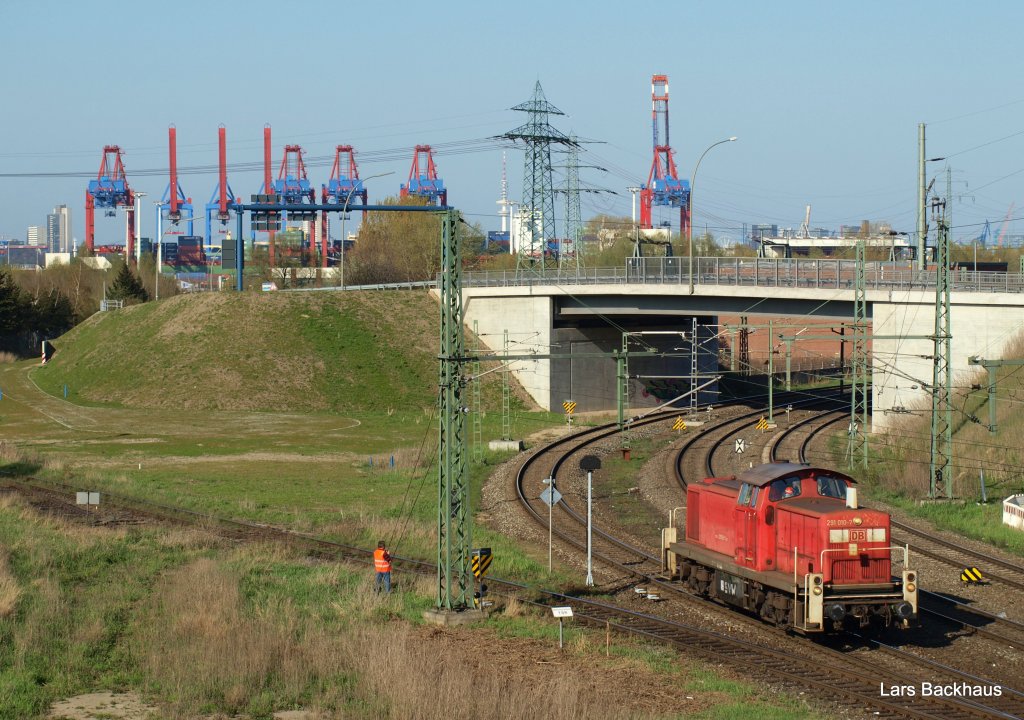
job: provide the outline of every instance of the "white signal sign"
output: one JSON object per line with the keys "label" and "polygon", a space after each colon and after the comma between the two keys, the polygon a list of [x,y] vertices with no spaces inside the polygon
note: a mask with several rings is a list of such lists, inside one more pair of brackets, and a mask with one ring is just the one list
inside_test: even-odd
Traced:
{"label": "white signal sign", "polygon": [[742,454],[745,450],[746,444],[744,438],[736,438],[734,448],[735,454]]}
{"label": "white signal sign", "polygon": [[547,505],[551,507],[557,504],[562,499],[562,494],[555,488],[549,486],[542,491],[539,498]]}

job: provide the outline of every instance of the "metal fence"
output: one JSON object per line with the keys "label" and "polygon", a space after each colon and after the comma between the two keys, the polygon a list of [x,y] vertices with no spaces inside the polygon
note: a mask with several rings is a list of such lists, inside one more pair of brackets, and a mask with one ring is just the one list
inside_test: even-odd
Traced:
{"label": "metal fence", "polygon": [[[692,281],[694,285],[765,287],[785,287],[807,289],[852,289],[855,281],[856,260],[770,259],[703,257],[694,259]],[[689,260],[685,257],[631,258],[623,268],[587,268],[562,271],[547,269],[544,274],[526,269],[490,272],[467,272],[463,274],[463,286],[471,287],[556,286],[561,285],[626,284],[688,285],[691,281]],[[897,291],[935,289],[936,270],[919,271],[909,262],[870,262],[865,265],[866,289]],[[987,292],[1024,293],[1024,275],[1017,273],[987,272],[956,270],[951,273],[952,290],[960,292]]]}

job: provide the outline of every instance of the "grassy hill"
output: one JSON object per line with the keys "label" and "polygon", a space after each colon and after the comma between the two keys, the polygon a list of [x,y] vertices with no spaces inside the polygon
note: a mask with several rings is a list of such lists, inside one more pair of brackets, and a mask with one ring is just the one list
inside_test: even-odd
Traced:
{"label": "grassy hill", "polygon": [[172,407],[191,409],[302,411],[367,411],[427,407],[434,405],[437,381],[438,307],[427,292],[377,292],[332,293],[192,294],[95,315],[53,343],[57,350],[51,362],[34,374],[37,383],[49,393],[61,396],[65,383],[74,402],[144,407]]}

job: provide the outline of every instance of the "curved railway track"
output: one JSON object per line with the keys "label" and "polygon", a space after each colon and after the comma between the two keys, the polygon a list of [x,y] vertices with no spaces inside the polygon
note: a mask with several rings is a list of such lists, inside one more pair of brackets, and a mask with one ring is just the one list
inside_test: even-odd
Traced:
{"label": "curved railway track", "polygon": [[[584,603],[587,620],[667,642],[743,668],[746,673],[796,687],[826,691],[828,696],[839,695],[856,704],[867,704],[880,715],[902,717],[1019,717],[1024,707],[1024,694],[1004,685],[973,676],[898,649],[885,650],[917,672],[884,670],[868,659],[808,643],[812,651],[806,656],[773,649],[648,614],[636,613],[623,625],[620,609],[574,597],[574,612],[580,617],[579,605]],[[529,499],[545,486],[539,483],[537,470],[550,465],[550,473],[539,472],[539,477],[555,477],[571,456],[616,432],[608,425],[563,438],[542,448],[524,462],[516,475],[516,491],[521,504],[539,527],[548,528],[547,507]],[[661,563],[657,558],[602,531],[594,533],[615,547],[614,553],[598,549],[595,541],[594,557],[626,574],[661,588],[667,588],[705,608],[714,607],[735,622],[738,618],[765,629],[761,622],[698,598],[647,573],[647,568]],[[895,684],[920,685],[926,668],[930,679],[946,678],[949,683],[975,684],[1004,694],[981,701],[961,698],[942,698],[943,703],[953,703],[948,708],[927,704],[936,698],[883,698],[878,688]],[[560,540],[585,551],[583,536],[586,519],[565,501],[558,504],[562,512],[557,534]],[[706,428],[700,436],[750,423],[760,410],[722,421]],[[686,449],[699,441],[696,436],[683,444]],[[676,455],[675,467],[680,469],[683,451]],[[530,492],[527,487],[530,474],[534,479]],[[661,422],[674,413],[650,421]],[[546,460],[553,452],[554,460]]]}
{"label": "curved railway track", "polygon": [[[928,600],[928,605],[920,608],[928,616],[1018,649],[1024,649],[1024,623],[978,608],[937,592],[921,589],[920,594]],[[995,566],[1003,568],[1005,572],[994,575],[985,571],[991,579],[1015,589],[1024,590],[1024,568],[1011,562],[932,536],[928,532],[891,518],[891,525],[917,539],[909,540],[893,536],[894,543],[909,546],[912,551],[957,569],[970,565]],[[815,425],[813,418],[803,421],[801,425],[809,425],[810,429],[800,443],[797,455],[801,462],[806,461],[810,446],[816,437],[832,425],[845,419],[845,415]],[[795,426],[786,432],[800,432],[800,426]],[[780,436],[776,441],[780,444],[786,440]],[[936,547],[949,551],[936,550]]]}
{"label": "curved railway track", "polygon": [[[1002,685],[1003,698],[909,697],[884,697],[878,689],[884,684],[913,684],[921,679],[910,672],[882,671],[874,662],[810,644],[810,654],[787,652],[596,600],[529,588],[512,581],[492,577],[489,583],[503,593],[522,597],[525,602],[546,606],[571,603],[579,621],[674,645],[716,662],[727,662],[751,677],[841,700],[849,707],[874,709],[876,716],[922,718],[1018,718],[1024,709],[1024,695]],[[126,524],[154,519],[196,525],[237,539],[281,542],[316,556],[368,564],[372,562],[369,550],[281,528],[209,515],[183,508],[150,502],[117,493],[104,493],[108,511],[101,521],[107,524]],[[609,557],[603,562],[616,563],[622,573],[641,578],[656,564],[652,555],[601,531]],[[573,453],[603,438],[608,427],[591,429],[551,444],[527,460],[536,468],[544,466],[541,457],[571,444],[559,454],[560,461],[550,467],[553,476]],[[67,514],[97,518],[71,504],[72,487],[50,481],[12,479],[6,483],[64,504]],[[998,685],[934,663],[932,677],[955,678],[992,689]],[[395,557],[396,567],[412,572],[434,574],[435,565],[413,558]],[[650,422],[661,422],[677,413],[669,413]],[[737,422],[731,418],[720,425]],[[703,606],[716,606],[700,601]]]}
{"label": "curved railway track", "polygon": [[[891,526],[915,538],[908,543],[915,552],[960,569],[973,565],[983,565],[987,570],[985,575],[992,582],[999,583],[1018,591],[1024,591],[1024,565],[1006,560],[933,535],[927,531],[892,518]],[[807,451],[815,436],[821,432],[829,425],[843,418],[839,418],[813,430],[801,443],[798,456],[802,462],[806,461]],[[998,572],[992,573],[990,568],[999,568]]]}

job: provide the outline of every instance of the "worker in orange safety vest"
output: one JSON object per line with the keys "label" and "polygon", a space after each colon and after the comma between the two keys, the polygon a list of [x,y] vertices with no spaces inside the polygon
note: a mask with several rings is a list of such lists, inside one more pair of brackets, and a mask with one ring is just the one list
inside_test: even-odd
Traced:
{"label": "worker in orange safety vest", "polygon": [[375,592],[380,592],[382,584],[386,593],[390,594],[391,590],[391,563],[392,557],[386,548],[384,539],[378,542],[377,548],[374,552],[374,565],[376,573],[375,580]]}

